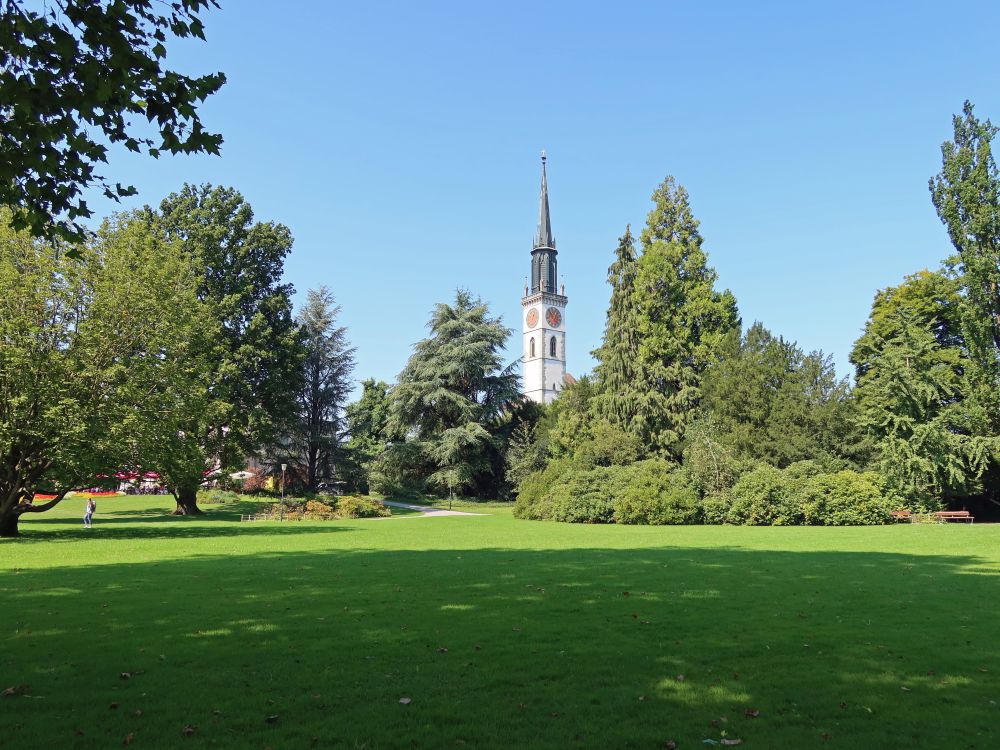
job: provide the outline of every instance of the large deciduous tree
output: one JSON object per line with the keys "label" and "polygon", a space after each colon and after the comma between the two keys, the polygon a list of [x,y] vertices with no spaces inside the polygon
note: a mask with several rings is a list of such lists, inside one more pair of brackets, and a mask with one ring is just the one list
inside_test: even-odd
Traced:
{"label": "large deciduous tree", "polygon": [[369,378],[362,381],[362,392],[360,398],[347,406],[345,411],[349,436],[346,446],[347,465],[345,478],[350,489],[367,493],[370,489],[369,476],[375,462],[391,440],[386,431],[389,414],[389,394],[390,386],[384,381]]}
{"label": "large deciduous tree", "polygon": [[344,407],[352,386],[351,375],[355,366],[355,347],[349,347],[346,328],[336,323],[341,309],[326,286],[308,290],[306,302],[298,314],[298,322],[303,334],[306,354],[303,365],[304,375],[299,397],[299,422],[296,432],[296,447],[305,463],[307,487],[314,491],[321,480],[330,481],[334,475],[334,463],[339,454],[342,441],[346,432],[344,424]]}
{"label": "large deciduous tree", "polygon": [[[0,103],[3,128],[0,140],[0,203],[14,208],[13,227],[29,229],[35,236],[83,241],[86,229],[76,221],[93,215],[81,193],[93,184],[114,200],[136,193],[134,189],[95,174],[96,165],[107,162],[108,142],[156,157],[163,153],[218,153],[223,137],[205,130],[198,112],[199,105],[226,82],[222,72],[192,78],[165,66],[167,36],[205,38],[200,12],[219,5],[213,0],[173,0],[167,4],[146,0],[54,0],[40,5],[22,0],[2,0],[0,16]],[[133,126],[133,120],[149,123]]]}
{"label": "large deciduous tree", "polygon": [[[177,427],[202,406],[207,366],[214,343],[214,320],[195,294],[196,278],[188,257],[177,244],[166,241],[144,218],[128,214],[105,224],[86,252],[83,262],[70,261],[50,244],[11,229],[6,219],[0,226],[0,364],[0,536],[16,536],[22,514],[45,511],[62,500],[68,491],[94,485],[98,474],[121,468],[137,468],[152,455],[161,435],[176,437]],[[37,492],[52,492],[56,497],[40,504],[33,501]]]}
{"label": "large deciduous tree", "polygon": [[652,195],[654,205],[641,236],[642,249],[635,280],[635,294],[638,322],[639,358],[637,377],[627,386],[627,399],[639,405],[630,427],[652,451],[679,459],[686,428],[695,414],[701,398],[701,377],[708,365],[715,359],[729,332],[740,326],[735,297],[728,290],[720,292],[715,289],[717,273],[708,265],[698,221],[692,215],[687,191],[669,176]]}
{"label": "large deciduous tree", "polygon": [[441,303],[437,306],[428,325],[431,335],[419,342],[392,391],[387,429],[390,434],[405,435],[405,440],[392,444],[380,462],[383,475],[411,481],[415,480],[440,491],[495,492],[503,476],[503,464],[495,438],[507,415],[519,400],[518,379],[511,365],[503,365],[502,352],[511,331],[499,319],[491,316],[487,304],[460,289],[452,304]]}
{"label": "large deciduous tree", "polygon": [[[293,433],[298,407],[296,400],[302,380],[303,349],[300,332],[292,316],[291,285],[282,283],[283,264],[293,242],[289,229],[281,224],[254,221],[253,210],[240,193],[230,188],[186,185],[179,193],[168,196],[161,204],[159,222],[169,238],[180,240],[200,271],[198,298],[211,302],[219,324],[219,353],[211,377],[211,402],[195,432],[204,461],[214,460],[218,468],[242,467],[245,458]],[[198,463],[192,459],[190,473],[175,486],[178,514],[198,513],[195,492],[203,477],[193,469]]]}

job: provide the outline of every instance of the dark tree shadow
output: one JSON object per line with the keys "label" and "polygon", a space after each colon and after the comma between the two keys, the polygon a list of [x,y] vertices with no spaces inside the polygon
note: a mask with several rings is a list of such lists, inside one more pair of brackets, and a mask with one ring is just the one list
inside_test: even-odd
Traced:
{"label": "dark tree shadow", "polygon": [[78,728],[96,744],[139,731],[156,746],[175,746],[185,725],[198,727],[187,745],[233,747],[660,747],[671,738],[682,748],[703,747],[703,739],[743,738],[745,747],[990,748],[1000,742],[1000,662],[995,634],[1000,615],[1000,583],[995,564],[971,557],[823,551],[801,552],[668,547],[651,549],[340,551],[218,555],[0,573],[1,625],[9,640],[0,667],[11,685],[26,684],[45,700],[18,698],[17,710],[0,714],[0,731],[15,747],[70,745]]}

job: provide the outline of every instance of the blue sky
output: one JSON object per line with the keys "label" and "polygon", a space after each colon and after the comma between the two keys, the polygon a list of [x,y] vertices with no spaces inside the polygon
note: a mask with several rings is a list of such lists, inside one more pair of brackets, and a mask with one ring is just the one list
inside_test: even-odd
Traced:
{"label": "blue sky", "polygon": [[[143,158],[114,152],[104,173],[141,191],[127,206],[157,202],[186,181],[230,185],[242,191],[260,218],[287,224],[297,239],[285,273],[299,292],[323,283],[334,291],[358,353],[357,377],[396,378],[434,307],[463,286],[482,296],[510,327],[520,331],[520,303],[537,213],[540,149],[548,151],[553,230],[568,294],[568,370],[579,375],[594,366],[589,353],[600,341],[609,291],[604,275],[625,224],[642,229],[653,189],[669,173],[688,189],[721,285],[734,290],[745,325],[760,319],[774,332],[834,355],[841,374],[877,289],[898,283],[906,273],[937,265],[951,250],[930,203],[926,180],[940,168],[940,145],[951,133],[950,118],[969,97],[980,115],[1000,120],[996,35],[1000,4],[967,2],[951,13],[940,3],[680,3],[344,3],[231,0],[205,17],[209,42],[174,42],[167,61],[187,73],[223,70],[230,81],[201,111],[207,127],[225,134],[222,157]],[[513,336],[509,358],[519,357],[520,336]],[[104,213],[114,206],[96,198],[90,202]]]}

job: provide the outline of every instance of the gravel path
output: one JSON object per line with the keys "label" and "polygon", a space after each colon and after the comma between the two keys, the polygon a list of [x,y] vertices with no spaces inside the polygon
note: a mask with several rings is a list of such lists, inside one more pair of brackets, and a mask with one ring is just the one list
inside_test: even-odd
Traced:
{"label": "gravel path", "polygon": [[416,517],[464,516],[482,516],[490,514],[478,513],[474,513],[443,509],[435,508],[424,506],[407,504],[394,501],[383,500],[383,503],[388,506],[418,511],[422,514]]}

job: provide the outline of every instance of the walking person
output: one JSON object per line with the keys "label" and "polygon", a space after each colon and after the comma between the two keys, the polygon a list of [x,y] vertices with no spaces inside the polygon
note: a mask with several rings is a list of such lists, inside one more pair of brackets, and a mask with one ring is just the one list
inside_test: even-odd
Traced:
{"label": "walking person", "polygon": [[92,519],[93,515],[96,510],[96,500],[91,496],[87,501],[85,509],[85,513],[83,517],[84,527],[88,529],[92,527]]}

